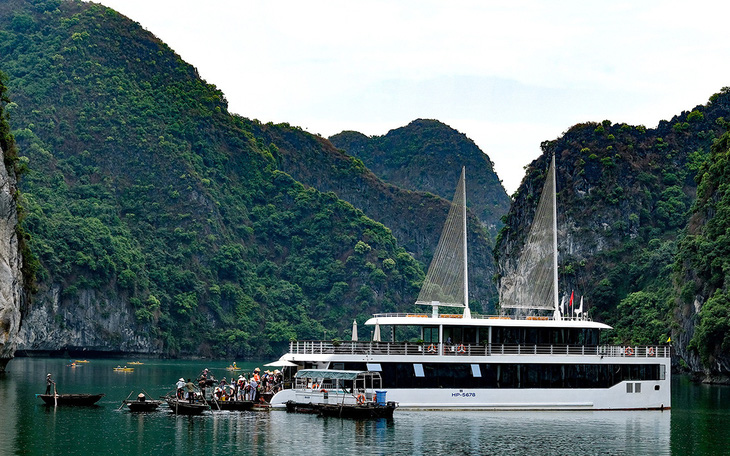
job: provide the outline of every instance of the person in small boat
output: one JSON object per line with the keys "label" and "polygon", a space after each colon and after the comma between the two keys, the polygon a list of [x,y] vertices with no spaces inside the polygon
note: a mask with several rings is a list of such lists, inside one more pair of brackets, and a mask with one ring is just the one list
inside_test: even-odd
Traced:
{"label": "person in small boat", "polygon": [[188,402],[193,403],[195,399],[195,387],[191,380],[192,379],[188,379],[186,383],[184,385],[187,395]]}
{"label": "person in small boat", "polygon": [[177,381],[176,386],[177,398],[179,399],[183,399],[183,395],[185,384],[184,378],[181,378]]}
{"label": "person in small boat", "polygon": [[205,399],[205,395],[207,383],[207,378],[202,376],[198,379],[198,386],[201,392],[201,396]]}
{"label": "person in small boat", "polygon": [[146,401],[146,397],[143,393],[139,393],[137,399],[140,402],[144,402]]}
{"label": "person in small boat", "polygon": [[51,373],[48,373],[46,379],[46,391],[45,393],[46,395],[51,394],[51,389],[52,385],[55,385],[55,381],[53,381]]}

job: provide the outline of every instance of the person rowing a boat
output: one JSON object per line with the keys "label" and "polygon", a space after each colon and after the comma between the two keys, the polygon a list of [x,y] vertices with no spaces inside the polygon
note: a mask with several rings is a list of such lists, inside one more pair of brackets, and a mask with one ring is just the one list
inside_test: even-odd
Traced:
{"label": "person rowing a boat", "polygon": [[187,395],[188,402],[193,403],[195,400],[195,387],[190,378],[189,378],[187,382],[184,385]]}
{"label": "person rowing a boat", "polygon": [[48,373],[46,379],[46,391],[45,393],[46,395],[51,394],[51,389],[52,385],[55,385],[55,381],[53,381],[51,374],[52,373]]}

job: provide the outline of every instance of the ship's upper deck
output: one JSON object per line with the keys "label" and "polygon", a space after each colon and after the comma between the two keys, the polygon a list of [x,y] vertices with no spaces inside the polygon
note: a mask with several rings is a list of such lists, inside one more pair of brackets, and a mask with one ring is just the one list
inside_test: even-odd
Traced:
{"label": "ship's upper deck", "polygon": [[581,318],[564,317],[559,320],[545,316],[527,316],[523,317],[484,315],[472,315],[466,318],[460,314],[439,314],[435,316],[425,313],[378,313],[366,321],[364,325],[423,326],[451,326],[474,327],[507,327],[540,328],[592,329],[613,329],[609,325]]}

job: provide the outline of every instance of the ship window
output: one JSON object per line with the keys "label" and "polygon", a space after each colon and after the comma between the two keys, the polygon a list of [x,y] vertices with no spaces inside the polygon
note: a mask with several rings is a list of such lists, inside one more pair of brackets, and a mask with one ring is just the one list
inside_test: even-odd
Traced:
{"label": "ship window", "polygon": [[633,393],[633,383],[626,383],[626,392],[629,393]]}
{"label": "ship window", "polygon": [[423,327],[423,339],[424,343],[439,343],[439,334],[438,327]]}
{"label": "ship window", "polygon": [[479,364],[471,364],[471,368],[473,377],[478,378],[479,378],[483,375],[481,375],[481,370]]}
{"label": "ship window", "polygon": [[366,366],[368,371],[381,372],[382,372],[382,369],[380,363],[367,363]]}
{"label": "ship window", "polygon": [[478,343],[482,343],[483,344],[489,342],[489,328],[479,328],[478,337]]}
{"label": "ship window", "polygon": [[659,365],[659,376],[660,380],[665,380],[666,378],[666,367],[664,364],[660,364],[662,365]]}
{"label": "ship window", "polygon": [[641,393],[641,383],[636,383],[634,389],[635,393]]}
{"label": "ship window", "polygon": [[444,327],[444,340],[445,344],[450,338],[451,343],[458,344],[465,343],[464,339],[463,328],[459,327]]}
{"label": "ship window", "polygon": [[424,371],[423,364],[415,364],[413,365],[414,369],[414,372],[416,377],[425,377]]}

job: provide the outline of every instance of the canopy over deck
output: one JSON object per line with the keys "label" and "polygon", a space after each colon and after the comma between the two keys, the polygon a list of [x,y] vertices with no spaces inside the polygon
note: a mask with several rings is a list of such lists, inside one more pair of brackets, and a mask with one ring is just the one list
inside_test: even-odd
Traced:
{"label": "canopy over deck", "polygon": [[350,380],[355,380],[359,374],[364,374],[368,371],[335,370],[319,369],[304,369],[298,371],[295,375],[296,378],[308,378],[327,379]]}

